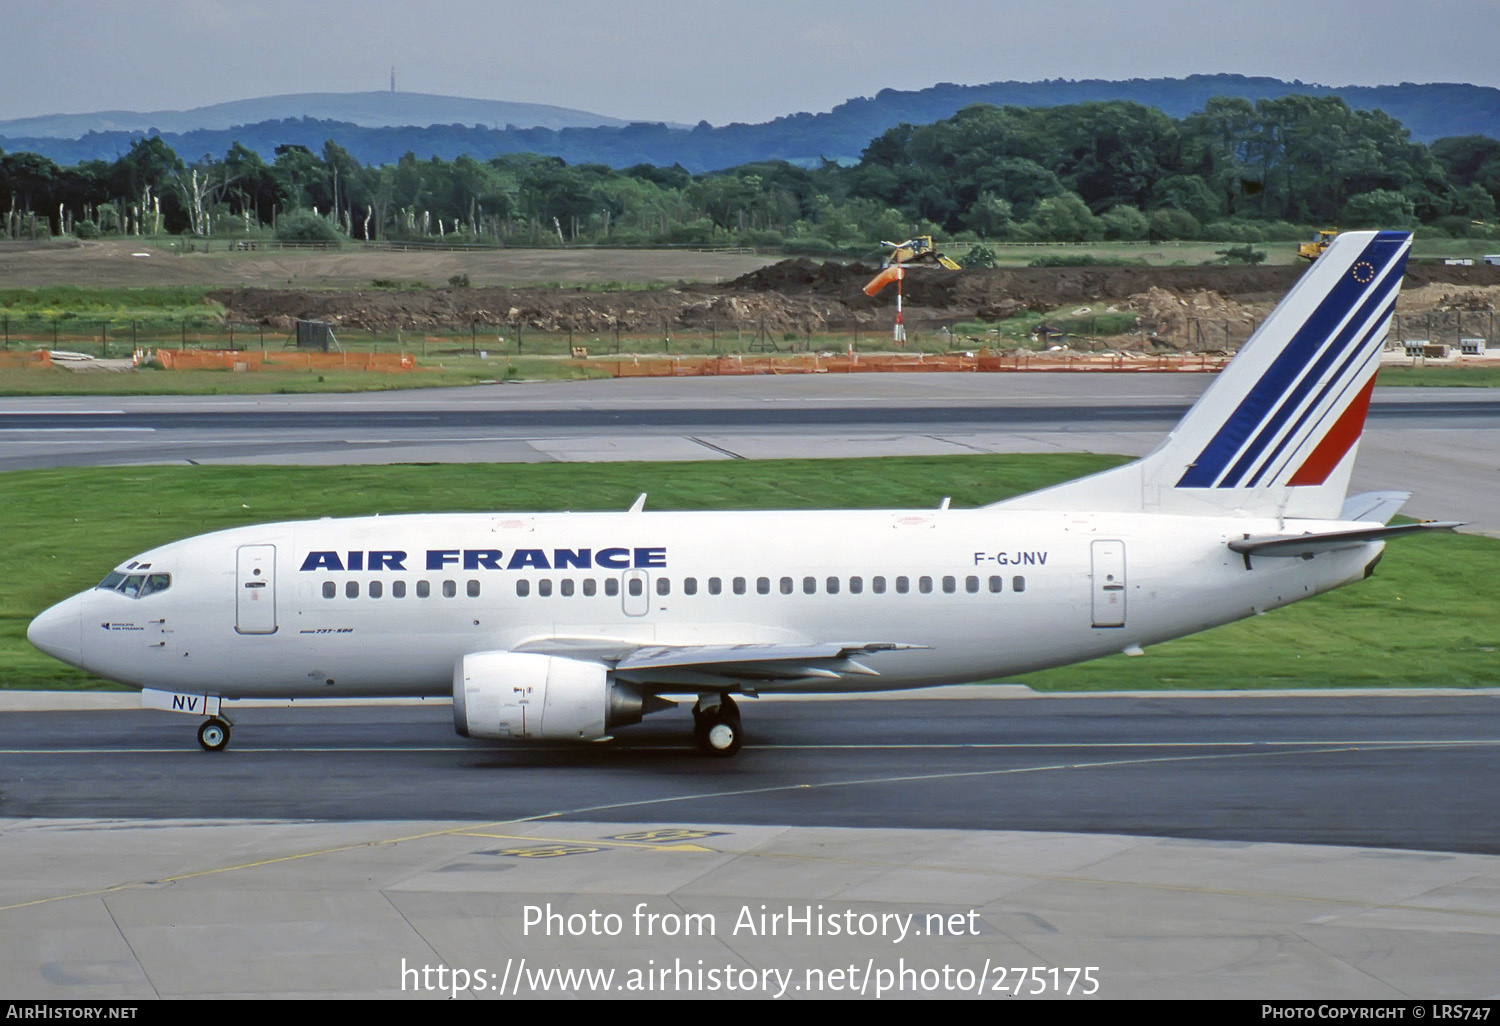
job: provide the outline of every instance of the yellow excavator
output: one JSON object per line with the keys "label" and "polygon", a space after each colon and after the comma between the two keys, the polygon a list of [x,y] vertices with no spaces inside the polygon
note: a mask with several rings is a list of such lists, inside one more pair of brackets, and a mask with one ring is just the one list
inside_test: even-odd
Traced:
{"label": "yellow excavator", "polygon": [[882,241],[880,245],[892,248],[892,253],[882,262],[882,267],[915,263],[924,263],[933,264],[952,270],[962,269],[959,264],[936,250],[932,235],[918,236],[901,243]]}
{"label": "yellow excavator", "polygon": [[1311,241],[1299,244],[1297,252],[1298,257],[1309,260],[1314,260],[1321,255],[1326,248],[1330,245],[1338,233],[1338,228],[1318,230],[1314,237]]}

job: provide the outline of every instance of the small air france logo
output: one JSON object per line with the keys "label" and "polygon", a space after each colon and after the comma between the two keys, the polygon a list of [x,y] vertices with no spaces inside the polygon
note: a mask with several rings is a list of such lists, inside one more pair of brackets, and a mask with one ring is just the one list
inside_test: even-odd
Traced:
{"label": "small air france logo", "polygon": [[1375,274],[1375,269],[1372,263],[1362,260],[1355,264],[1352,270],[1352,275],[1355,281],[1361,284],[1368,284],[1373,278]]}

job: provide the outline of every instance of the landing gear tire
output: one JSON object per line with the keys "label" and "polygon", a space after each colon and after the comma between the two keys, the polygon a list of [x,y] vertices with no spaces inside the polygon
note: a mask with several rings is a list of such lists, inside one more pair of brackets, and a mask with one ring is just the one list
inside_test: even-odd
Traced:
{"label": "landing gear tire", "polygon": [[199,744],[204,750],[215,752],[224,750],[228,745],[230,737],[230,725],[224,720],[217,718],[210,718],[200,725],[197,736]]}
{"label": "landing gear tire", "polygon": [[717,757],[731,757],[741,749],[743,741],[743,732],[739,711],[732,699],[726,695],[721,698],[718,704],[704,709],[694,708],[695,738],[698,748],[705,754]]}

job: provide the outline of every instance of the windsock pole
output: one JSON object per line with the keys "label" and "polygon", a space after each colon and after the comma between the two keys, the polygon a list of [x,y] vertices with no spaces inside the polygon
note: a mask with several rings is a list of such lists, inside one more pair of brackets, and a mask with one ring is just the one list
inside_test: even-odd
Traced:
{"label": "windsock pole", "polygon": [[900,264],[893,264],[884,270],[863,287],[863,292],[872,297],[887,285],[894,281],[897,286],[897,297],[895,319],[893,329],[893,343],[899,346],[904,346],[906,341],[902,308],[902,284],[905,272]]}
{"label": "windsock pole", "polygon": [[897,292],[895,315],[893,327],[893,343],[898,346],[904,347],[906,340],[902,308],[902,300],[903,296],[902,289],[904,275],[899,274],[896,278]]}

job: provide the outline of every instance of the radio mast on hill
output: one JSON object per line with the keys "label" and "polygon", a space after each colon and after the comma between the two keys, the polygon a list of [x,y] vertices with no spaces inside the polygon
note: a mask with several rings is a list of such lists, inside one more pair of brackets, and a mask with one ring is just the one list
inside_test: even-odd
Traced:
{"label": "radio mast on hill", "polygon": [[396,78],[394,65],[393,67],[392,65],[390,73],[390,93],[396,93]]}

